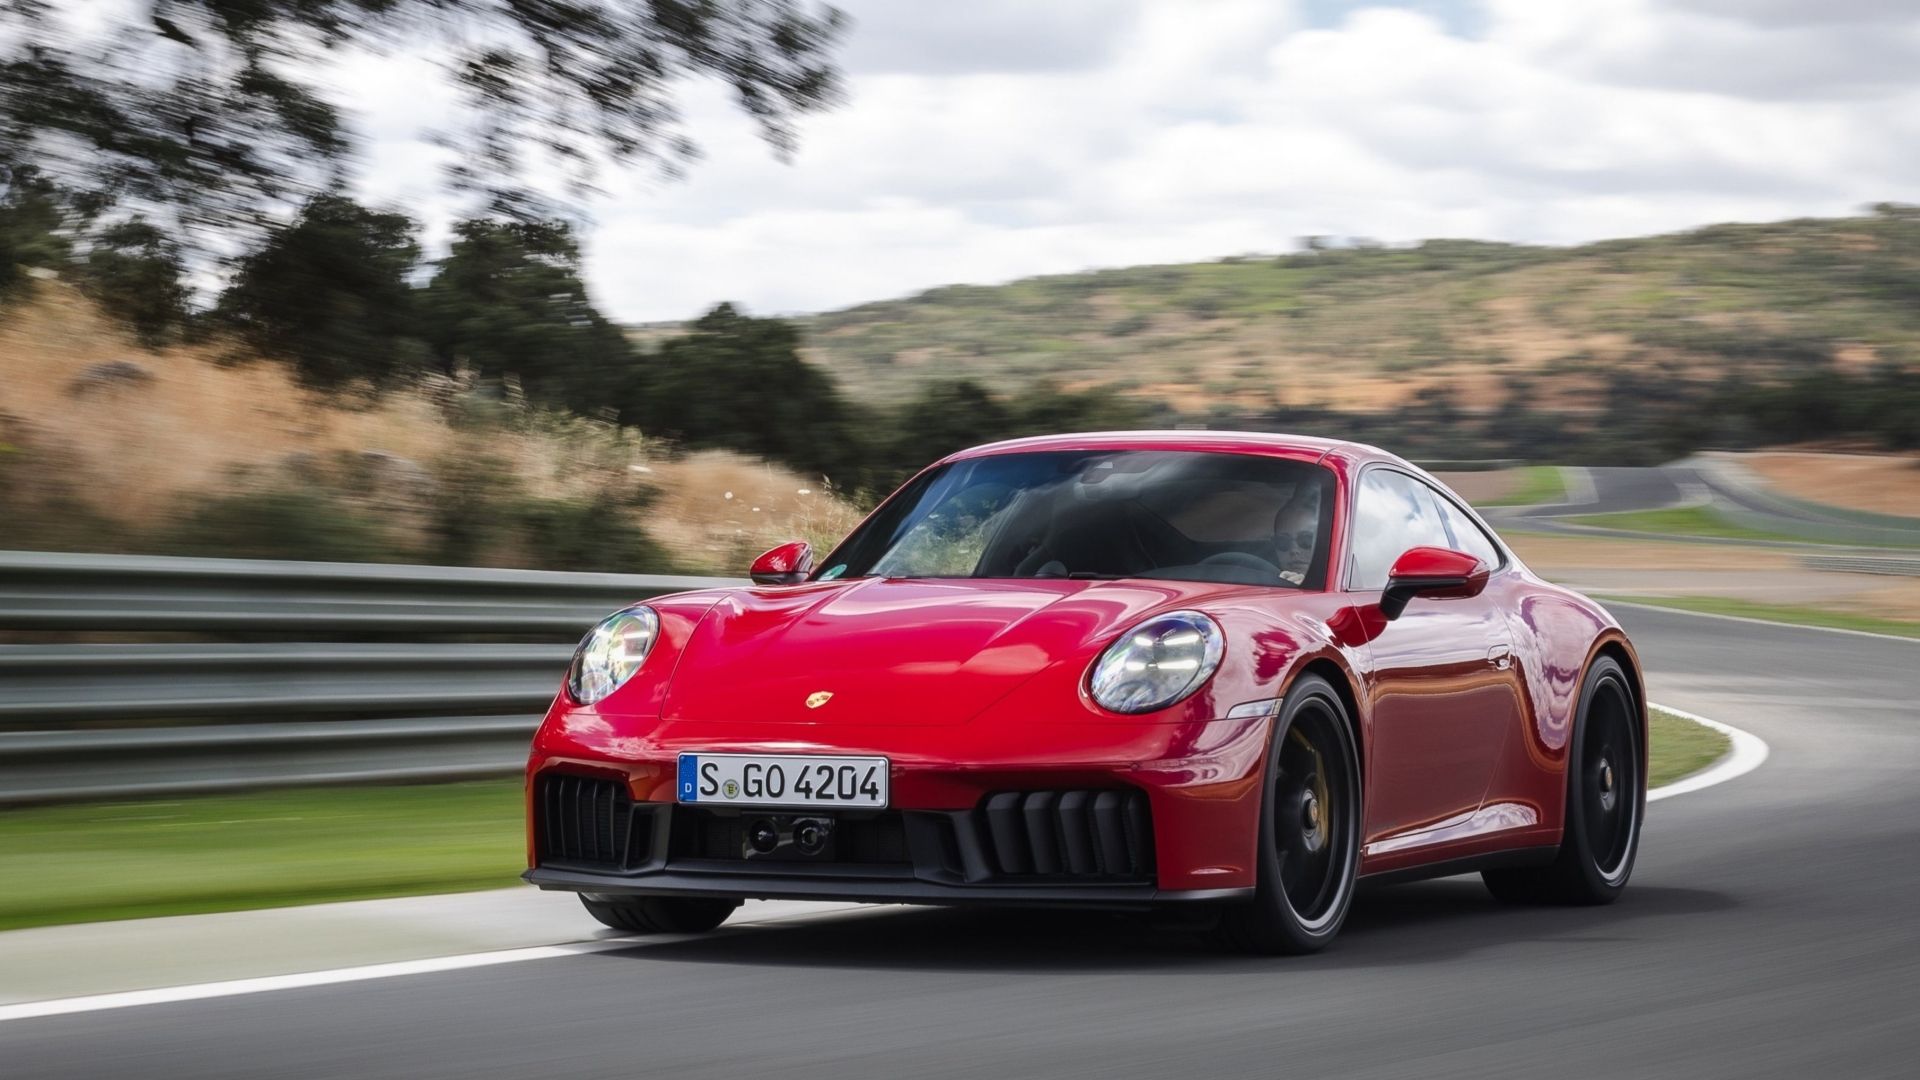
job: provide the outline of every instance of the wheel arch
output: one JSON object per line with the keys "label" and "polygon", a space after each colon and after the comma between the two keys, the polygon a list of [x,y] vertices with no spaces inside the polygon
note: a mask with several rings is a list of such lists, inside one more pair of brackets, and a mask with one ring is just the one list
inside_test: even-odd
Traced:
{"label": "wheel arch", "polygon": [[1309,660],[1296,670],[1292,682],[1304,675],[1311,674],[1320,676],[1333,688],[1347,714],[1347,721],[1355,743],[1355,755],[1359,765],[1364,799],[1365,781],[1368,774],[1368,743],[1351,674],[1332,658],[1322,655]]}
{"label": "wheel arch", "polygon": [[1558,824],[1563,828],[1567,817],[1571,778],[1570,773],[1575,741],[1580,735],[1580,704],[1594,664],[1603,657],[1613,659],[1624,672],[1638,715],[1642,777],[1650,762],[1650,739],[1649,710],[1644,685],[1644,677],[1634,648],[1621,631],[1615,628],[1602,632],[1594,638],[1579,669],[1565,719],[1565,741],[1553,773],[1558,778],[1559,798]]}
{"label": "wheel arch", "polygon": [[1647,698],[1643,675],[1635,652],[1623,635],[1614,634],[1601,637],[1583,667],[1580,686],[1584,687],[1586,677],[1594,662],[1602,657],[1608,657],[1616,661],[1625,673],[1638,715],[1640,733],[1642,764],[1644,768],[1650,755],[1650,705]]}

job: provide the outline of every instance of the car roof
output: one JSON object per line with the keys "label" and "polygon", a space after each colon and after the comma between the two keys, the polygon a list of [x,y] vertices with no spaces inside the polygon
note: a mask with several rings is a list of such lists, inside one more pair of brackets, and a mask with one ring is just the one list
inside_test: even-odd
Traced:
{"label": "car roof", "polygon": [[1380,460],[1406,464],[1398,457],[1375,447],[1356,442],[1279,433],[1199,430],[1153,430],[1068,433],[999,441],[959,451],[942,460],[953,461],[1011,453],[1078,450],[1147,450],[1237,453],[1315,461],[1332,458],[1351,468],[1367,461]]}

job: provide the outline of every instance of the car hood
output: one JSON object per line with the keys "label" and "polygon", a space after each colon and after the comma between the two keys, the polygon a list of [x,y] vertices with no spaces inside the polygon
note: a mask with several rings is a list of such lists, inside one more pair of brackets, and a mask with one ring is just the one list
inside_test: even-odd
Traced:
{"label": "car hood", "polygon": [[1122,630],[1157,611],[1185,606],[1228,588],[1215,584],[1165,581],[1000,580],[870,579],[729,592],[707,611],[682,648],[661,708],[664,720],[813,724],[948,725],[965,723],[1035,675],[1057,664],[1084,665]]}

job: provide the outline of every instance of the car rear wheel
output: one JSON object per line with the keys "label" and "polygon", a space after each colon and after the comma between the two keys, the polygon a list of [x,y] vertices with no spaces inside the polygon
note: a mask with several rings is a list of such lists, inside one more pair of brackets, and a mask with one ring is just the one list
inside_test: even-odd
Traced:
{"label": "car rear wheel", "polygon": [[1218,931],[1223,943],[1242,951],[1287,954],[1311,953],[1322,948],[1337,934],[1351,903],[1358,864],[1361,806],[1358,758],[1349,718],[1339,696],[1323,678],[1306,675],[1296,682],[1283,703],[1269,750],[1260,823],[1256,893],[1252,901],[1224,909]]}
{"label": "car rear wheel", "polygon": [[696,898],[646,897],[618,900],[595,900],[583,895],[580,899],[589,914],[608,927],[630,933],[705,933],[722,924],[741,903],[736,900]]}
{"label": "car rear wheel", "polygon": [[1646,794],[1640,709],[1624,669],[1610,656],[1595,660],[1583,688],[1568,764],[1568,787],[1562,843],[1554,862],[1545,867],[1496,869],[1483,872],[1485,884],[1496,897],[1508,902],[1589,905],[1611,903],[1624,889],[1635,859]]}

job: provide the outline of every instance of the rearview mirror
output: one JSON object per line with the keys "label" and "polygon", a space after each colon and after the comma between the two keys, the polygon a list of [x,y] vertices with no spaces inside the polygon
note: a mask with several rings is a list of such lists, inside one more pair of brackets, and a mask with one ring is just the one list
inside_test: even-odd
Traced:
{"label": "rearview mirror", "polygon": [[792,541],[773,548],[756,558],[751,565],[750,578],[757,585],[781,585],[796,584],[804,580],[812,565],[813,557],[810,544],[804,541]]}
{"label": "rearview mirror", "polygon": [[1415,596],[1424,596],[1438,599],[1473,597],[1482,591],[1490,575],[1490,567],[1471,554],[1437,547],[1416,547],[1404,552],[1393,564],[1380,603],[1381,613],[1389,620],[1397,619]]}

